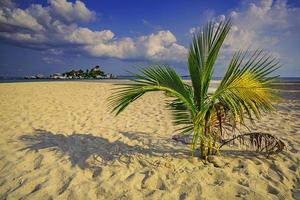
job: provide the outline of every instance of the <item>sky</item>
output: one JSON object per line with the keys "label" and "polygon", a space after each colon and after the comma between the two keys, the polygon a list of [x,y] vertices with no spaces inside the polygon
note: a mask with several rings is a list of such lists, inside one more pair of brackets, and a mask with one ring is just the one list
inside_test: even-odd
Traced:
{"label": "sky", "polygon": [[276,73],[283,77],[300,77],[300,0],[245,0],[239,1],[225,0],[212,0],[208,1],[188,0],[177,1],[173,0],[85,0],[77,0],[73,1],[63,0],[0,0],[0,76],[22,76],[40,74],[48,75],[52,73],[67,71],[73,69],[88,69],[99,64],[105,72],[120,75],[126,75],[126,70],[134,70],[133,66],[148,65],[155,63],[163,63],[174,67],[182,75],[187,75],[187,55],[192,36],[199,31],[202,26],[210,20],[217,23],[228,18],[232,19],[233,25],[225,41],[216,64],[214,77],[222,76],[234,53],[241,49],[248,50],[263,49],[275,56],[280,60],[282,66]]}

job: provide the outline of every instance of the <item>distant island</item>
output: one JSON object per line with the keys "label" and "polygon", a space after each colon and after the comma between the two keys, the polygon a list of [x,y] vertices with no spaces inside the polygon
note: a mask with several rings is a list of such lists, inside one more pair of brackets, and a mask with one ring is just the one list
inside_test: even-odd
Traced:
{"label": "distant island", "polygon": [[73,70],[61,73],[56,73],[52,74],[48,77],[43,75],[44,74],[40,74],[33,76],[27,76],[23,78],[28,79],[113,79],[117,78],[117,76],[113,74],[105,74],[103,70],[100,69],[100,65],[99,67],[98,65],[89,70],[88,68],[86,71],[85,71],[81,69],[77,70]]}

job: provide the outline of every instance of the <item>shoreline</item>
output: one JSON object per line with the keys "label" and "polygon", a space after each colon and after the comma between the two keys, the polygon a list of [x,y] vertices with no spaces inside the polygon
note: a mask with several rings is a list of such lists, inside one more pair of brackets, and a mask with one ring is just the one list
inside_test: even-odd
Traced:
{"label": "shoreline", "polygon": [[[131,77],[129,77],[123,76],[125,77],[121,77],[114,79],[52,79],[48,78],[42,79],[34,79],[14,78],[0,78],[0,84],[3,83],[19,83],[34,82],[105,82],[109,83],[118,82],[124,82],[131,81],[127,79]],[[283,84],[296,84],[296,85],[300,84],[300,77],[284,77],[280,78],[278,83],[275,83],[280,85]],[[214,82],[220,82],[221,80],[222,79],[218,77],[211,80]],[[192,81],[187,77],[182,75],[183,81]]]}
{"label": "shoreline", "polygon": [[[1,80],[0,79],[0,84],[8,84],[21,83],[19,84],[26,83],[102,83],[115,84],[130,83],[131,81],[132,80],[124,79],[100,79],[96,80],[82,79],[71,79],[67,80],[61,79],[36,79],[32,80],[28,79],[23,79],[21,80],[9,80],[1,82]],[[279,90],[294,92],[300,91],[300,82],[292,82],[294,81],[289,82],[285,81],[287,82],[279,82],[272,85],[274,85],[274,89]],[[214,79],[212,80],[211,81],[211,88],[216,88],[221,81],[222,80],[218,80]],[[182,80],[187,83],[191,83],[191,80],[186,79],[188,80]]]}

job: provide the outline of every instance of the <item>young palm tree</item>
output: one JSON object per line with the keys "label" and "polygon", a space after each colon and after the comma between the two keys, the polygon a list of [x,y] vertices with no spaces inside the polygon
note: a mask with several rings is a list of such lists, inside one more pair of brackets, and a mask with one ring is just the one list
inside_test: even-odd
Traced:
{"label": "young palm tree", "polygon": [[[219,86],[213,94],[208,93],[208,89],[212,78],[215,63],[223,43],[231,27],[231,20],[221,22],[217,25],[210,21],[198,34],[193,36],[193,40],[189,50],[188,59],[188,67],[192,84],[186,84],[176,72],[175,70],[165,65],[156,65],[139,69],[139,73],[130,73],[136,78],[132,82],[116,89],[115,93],[109,97],[109,104],[112,110],[117,115],[125,109],[130,104],[147,92],[158,91],[163,91],[169,96],[173,97],[167,104],[172,111],[173,119],[174,124],[180,127],[178,130],[182,133],[186,133],[193,134],[192,147],[193,155],[198,144],[199,145],[202,159],[210,155],[216,154],[222,145],[224,132],[230,127],[234,130],[237,123],[244,124],[245,117],[252,120],[254,116],[259,119],[263,112],[269,112],[274,110],[273,102],[277,98],[270,85],[274,82],[276,77],[268,76],[272,72],[279,67],[277,60],[261,50],[257,50],[252,52],[245,52],[239,51],[235,53]],[[244,136],[249,136],[251,142],[257,149],[276,152],[282,149],[283,143],[269,134],[247,134]]]}

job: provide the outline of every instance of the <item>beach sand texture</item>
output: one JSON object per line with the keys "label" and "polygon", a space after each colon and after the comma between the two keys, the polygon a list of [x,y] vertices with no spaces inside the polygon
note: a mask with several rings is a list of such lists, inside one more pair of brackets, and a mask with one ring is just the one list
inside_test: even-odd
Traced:
{"label": "beach sand texture", "polygon": [[108,112],[106,99],[111,93],[110,89],[114,87],[111,83],[77,82],[42,82],[38,83],[0,83],[0,199],[181,199],[251,199],[255,200],[280,199],[300,199],[300,106],[299,93],[293,91],[297,98],[290,97],[278,104],[278,112],[264,117],[253,129],[274,134],[282,139],[288,147],[279,155],[268,158],[261,156],[253,156],[253,153],[234,150],[224,150],[214,163],[206,164],[197,159],[191,159],[189,146],[176,142],[171,139],[175,129],[172,124],[169,111],[165,109],[163,93],[155,93],[147,94],[129,107],[124,113],[117,117]]}

